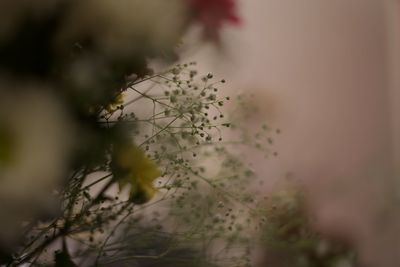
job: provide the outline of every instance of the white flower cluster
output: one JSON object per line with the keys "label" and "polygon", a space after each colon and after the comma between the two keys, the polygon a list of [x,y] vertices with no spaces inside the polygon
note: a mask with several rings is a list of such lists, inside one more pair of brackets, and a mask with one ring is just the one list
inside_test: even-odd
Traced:
{"label": "white flower cluster", "polygon": [[74,128],[63,106],[56,97],[40,85],[18,83],[2,80],[0,84],[0,208],[0,241],[4,239],[5,235],[15,236],[15,221],[25,221],[50,211],[48,209],[53,204],[48,202],[52,192],[59,186],[66,174],[69,154],[73,146]]}
{"label": "white flower cluster", "polygon": [[73,4],[61,31],[60,37],[63,44],[66,39],[74,40],[82,38],[89,39],[101,52],[115,56],[124,56],[136,52],[160,51],[166,48],[170,48],[177,43],[185,27],[187,6],[184,0],[85,0],[83,1],[77,1]]}
{"label": "white flower cluster", "polygon": [[165,48],[169,48],[178,42],[187,22],[188,6],[185,0],[82,0],[78,1],[54,0],[42,0],[38,3],[31,0],[14,0],[12,1],[0,1],[0,41],[7,39],[24,23],[29,19],[36,21],[53,14],[63,9],[63,19],[57,43],[68,41],[75,41],[80,38],[86,38],[93,42],[101,52],[123,55],[132,51],[139,52],[144,48],[151,51],[159,51]]}
{"label": "white flower cluster", "polygon": [[61,4],[62,0],[40,0],[40,5],[38,2],[31,0],[14,0],[10,1],[4,0],[6,1],[0,1],[0,41],[2,41],[13,36],[11,35],[24,23],[27,18],[38,19],[55,11],[56,8]]}

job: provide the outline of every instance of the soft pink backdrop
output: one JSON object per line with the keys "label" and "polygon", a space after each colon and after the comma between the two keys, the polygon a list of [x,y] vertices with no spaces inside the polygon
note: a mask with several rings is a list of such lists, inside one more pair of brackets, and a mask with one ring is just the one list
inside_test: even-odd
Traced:
{"label": "soft pink backdrop", "polygon": [[394,175],[400,151],[399,94],[399,51],[400,37],[399,3],[393,0],[241,0],[240,9],[244,23],[240,29],[230,29],[225,32],[225,51],[220,51],[209,47],[188,56],[202,63],[204,70],[212,70],[229,81],[225,91],[229,94],[240,92],[255,92],[258,105],[262,107],[259,120],[267,119],[274,126],[282,129],[282,133],[277,140],[278,157],[264,162],[257,157],[249,156],[259,174],[265,181],[265,190],[269,189],[289,172],[306,187],[312,210],[317,213],[317,227],[330,234],[351,239],[357,246],[365,262],[384,267],[400,266],[398,255],[397,206],[393,205],[398,195],[398,182]]}

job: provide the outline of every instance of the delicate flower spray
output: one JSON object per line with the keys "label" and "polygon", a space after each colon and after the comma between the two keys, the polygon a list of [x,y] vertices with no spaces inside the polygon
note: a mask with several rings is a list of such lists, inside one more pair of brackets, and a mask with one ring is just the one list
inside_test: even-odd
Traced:
{"label": "delicate flower spray", "polygon": [[[176,64],[170,60],[177,58],[175,49],[187,30],[197,23],[204,29],[204,37],[217,43],[225,22],[238,24],[234,1],[150,0],[71,0],[45,1],[38,3],[25,0],[0,3],[0,195],[1,200],[0,245],[0,264],[15,266],[26,264],[33,266],[133,266],[145,264],[178,266],[181,261],[187,266],[211,266],[226,261],[232,245],[238,243],[244,256],[249,247],[249,238],[241,218],[251,213],[251,209],[236,210],[235,205],[249,206],[253,200],[245,192],[245,185],[252,176],[222,137],[223,130],[232,126],[222,108],[229,98],[218,96],[218,87],[226,83],[210,74],[202,76],[197,73],[195,63]],[[148,64],[153,58],[173,65],[162,71],[152,71]],[[203,164],[206,159],[222,163],[209,170]],[[214,254],[216,243],[223,244],[223,252]],[[228,217],[216,220],[218,214],[224,214]],[[249,260],[247,253],[241,263]],[[241,140],[232,143],[244,144]]]}
{"label": "delicate flower spray", "polygon": [[[255,231],[263,225],[263,211],[257,204],[257,196],[247,187],[256,177],[239,152],[243,146],[253,148],[269,157],[275,131],[265,125],[253,133],[245,132],[226,115],[225,104],[231,100],[230,96],[222,96],[218,89],[227,83],[211,74],[198,74],[195,62],[183,63],[170,62],[178,57],[175,50],[187,30],[195,24],[203,29],[202,39],[221,44],[220,36],[225,25],[240,23],[234,0],[75,0],[39,1],[0,1],[0,265],[15,266],[186,266],[250,266]],[[152,59],[168,63],[166,70],[154,71],[148,66]],[[237,139],[225,139],[226,130],[239,131]]]}

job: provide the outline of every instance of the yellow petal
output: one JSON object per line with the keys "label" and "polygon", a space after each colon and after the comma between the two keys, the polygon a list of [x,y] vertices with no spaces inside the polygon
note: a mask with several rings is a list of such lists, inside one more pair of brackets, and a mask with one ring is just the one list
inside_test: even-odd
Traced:
{"label": "yellow petal", "polygon": [[106,108],[107,111],[110,112],[114,111],[117,107],[118,106],[123,104],[124,100],[124,95],[123,93],[119,93],[115,98],[112,103],[109,104]]}
{"label": "yellow petal", "polygon": [[156,163],[147,157],[142,149],[133,144],[117,145],[114,148],[112,167],[114,177],[118,182],[120,189],[129,183],[131,186],[131,197],[135,203],[144,203],[151,199],[157,190],[155,188],[152,183],[155,179],[161,175],[161,174]]}

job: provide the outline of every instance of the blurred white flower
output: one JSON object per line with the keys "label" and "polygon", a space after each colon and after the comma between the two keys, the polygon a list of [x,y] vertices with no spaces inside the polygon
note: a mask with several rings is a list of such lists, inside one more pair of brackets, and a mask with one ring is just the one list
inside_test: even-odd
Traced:
{"label": "blurred white flower", "polygon": [[182,0],[87,0],[83,1],[76,1],[72,6],[59,37],[60,43],[75,41],[82,39],[90,41],[103,53],[113,56],[125,56],[133,53],[161,51],[172,47],[178,42],[185,27],[187,12],[186,13],[187,4]]}
{"label": "blurred white flower", "polygon": [[9,1],[0,1],[0,42],[10,37],[24,21],[28,18],[39,19],[44,16],[44,15],[54,11],[54,9],[64,0],[41,0],[39,4],[37,1],[27,0],[15,0]]}
{"label": "blurred white flower", "polygon": [[52,205],[49,201],[54,190],[59,185],[66,172],[69,154],[72,146],[74,131],[67,115],[60,102],[48,91],[33,86],[7,82],[0,82],[0,218],[0,240],[8,239],[3,235],[15,236],[16,222],[46,213]]}

